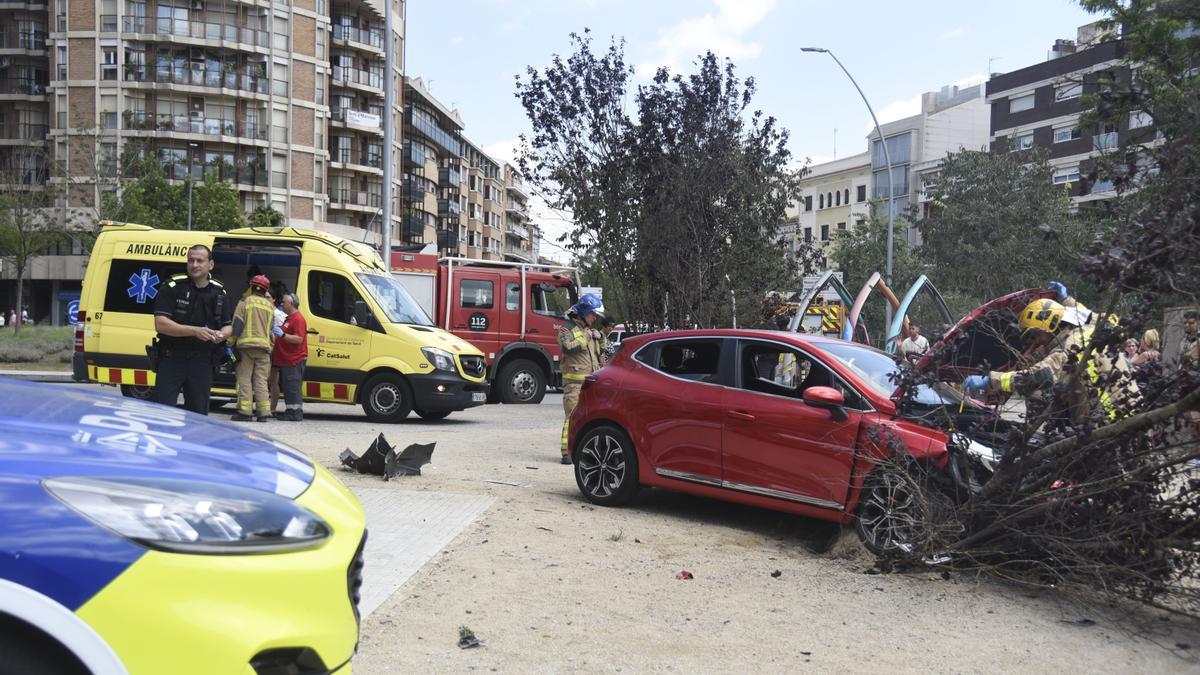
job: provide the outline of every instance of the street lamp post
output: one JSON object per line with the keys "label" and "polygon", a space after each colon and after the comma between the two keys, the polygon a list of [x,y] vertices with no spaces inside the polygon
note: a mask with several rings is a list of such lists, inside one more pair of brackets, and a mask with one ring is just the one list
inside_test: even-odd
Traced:
{"label": "street lamp post", "polygon": [[[893,187],[894,177],[888,148],[877,118],[870,104],[861,88],[853,77],[832,51],[824,48],[814,47],[804,47],[799,49],[804,52],[825,53],[829,55],[848,77],[860,95],[871,116],[883,150],[888,178],[886,201],[888,221],[885,283],[890,286],[892,282],[893,264],[893,246],[894,212],[892,201],[894,197],[894,191]],[[889,302],[886,307],[886,323],[890,326],[892,318],[891,314],[892,310]]]}
{"label": "street lamp post", "polygon": [[188,198],[187,221],[187,230],[191,232],[192,228],[193,200],[193,185],[194,181],[193,168],[193,156],[199,144],[193,143],[189,143],[188,164]]}

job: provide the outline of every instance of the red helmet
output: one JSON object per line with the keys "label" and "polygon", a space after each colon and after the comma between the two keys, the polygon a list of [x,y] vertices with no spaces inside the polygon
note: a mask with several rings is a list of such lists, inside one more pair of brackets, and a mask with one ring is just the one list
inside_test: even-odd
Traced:
{"label": "red helmet", "polygon": [[264,275],[259,274],[250,279],[250,284],[252,287],[256,287],[264,291],[269,289],[270,285],[269,279]]}

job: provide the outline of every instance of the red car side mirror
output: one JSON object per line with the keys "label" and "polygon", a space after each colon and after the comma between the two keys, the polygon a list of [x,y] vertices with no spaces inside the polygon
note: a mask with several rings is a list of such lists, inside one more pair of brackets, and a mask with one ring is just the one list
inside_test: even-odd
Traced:
{"label": "red car side mirror", "polygon": [[831,413],[832,418],[836,421],[844,421],[848,416],[844,408],[844,395],[839,391],[831,387],[821,386],[813,386],[804,390],[803,397],[804,402],[813,407],[828,409]]}

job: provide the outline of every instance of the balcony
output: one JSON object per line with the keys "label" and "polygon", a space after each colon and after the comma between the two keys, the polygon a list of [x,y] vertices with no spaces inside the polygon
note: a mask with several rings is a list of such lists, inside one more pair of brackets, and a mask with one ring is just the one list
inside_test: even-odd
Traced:
{"label": "balcony", "polygon": [[438,199],[438,212],[439,216],[457,219],[461,214],[461,208],[458,199]]}
{"label": "balcony", "polygon": [[45,51],[48,34],[44,31],[11,30],[0,32],[0,49],[36,51]]}
{"label": "balcony", "polygon": [[335,106],[331,109],[332,119],[343,123],[352,129],[366,131],[379,135],[383,135],[382,120],[380,115],[349,108]]}
{"label": "balcony", "polygon": [[22,77],[12,77],[0,76],[0,95],[39,96],[45,96],[47,92],[48,83],[38,78]]}
{"label": "balcony", "polygon": [[330,162],[335,164],[352,165],[382,170],[382,155],[375,152],[364,152],[348,148],[334,148],[330,150]]}
{"label": "balcony", "polygon": [[251,74],[185,67],[165,66],[148,67],[134,64],[126,64],[124,78],[125,82],[133,82],[197,86],[227,89],[262,94],[268,94],[270,82],[266,76],[258,73]]}
{"label": "balcony", "polygon": [[457,249],[460,242],[459,235],[457,230],[451,229],[437,229],[438,249]]}
{"label": "balcony", "polygon": [[336,208],[359,207],[366,209],[379,209],[382,204],[382,196],[378,193],[339,188],[331,188],[328,193],[331,202]]}
{"label": "balcony", "polygon": [[527,228],[522,225],[516,224],[510,221],[507,228],[506,233],[507,234],[516,238],[524,240],[529,240],[529,232]]}
{"label": "balcony", "polygon": [[442,167],[439,171],[439,185],[443,187],[449,187],[456,188],[461,185],[461,173],[459,169],[455,167]]}
{"label": "balcony", "polygon": [[346,86],[361,86],[381,90],[383,76],[382,72],[375,72],[340,66],[334,66],[332,69],[331,78],[334,83]]}
{"label": "balcony", "polygon": [[425,195],[424,181],[420,180],[406,179],[402,183],[402,189],[401,198],[405,201],[411,203],[423,203]]}
{"label": "balcony", "polygon": [[[336,25],[332,25],[333,33],[333,41],[348,43],[352,46],[356,45],[365,47],[374,52],[383,53],[384,36],[382,28],[361,29],[353,26]],[[335,17],[335,22],[341,17]]]}
{"label": "balcony", "polygon": [[407,241],[414,242],[420,242],[424,240],[425,227],[423,219],[419,216],[414,214],[407,214],[402,219],[402,238]]}
{"label": "balcony", "polygon": [[518,205],[511,201],[510,201],[505,210],[510,217],[522,220],[530,220],[526,205]]}
{"label": "balcony", "polygon": [[271,48],[271,35],[268,31],[219,23],[192,21],[169,18],[153,18],[122,15],[121,33],[153,35],[159,37],[172,37],[229,42],[264,48]]}
{"label": "balcony", "polygon": [[404,143],[402,151],[404,167],[415,167],[424,168],[425,162],[425,153],[423,147],[417,145],[413,145],[409,143]]}
{"label": "balcony", "polygon": [[507,190],[517,195],[525,200],[529,200],[530,196],[525,187],[523,179],[515,174],[511,176],[509,181],[506,186]]}
{"label": "balcony", "polygon": [[1117,131],[1111,131],[1097,134],[1093,137],[1093,149],[1097,151],[1112,149],[1118,147],[1119,143]]}
{"label": "balcony", "polygon": [[507,245],[503,247],[503,254],[508,257],[514,258],[524,262],[532,262],[532,251],[518,246]]}
{"label": "balcony", "polygon": [[268,139],[269,127],[264,124],[258,124],[255,120],[245,119],[239,124],[236,120],[223,118],[186,115],[154,114],[142,111],[124,111],[124,129],[131,130],[196,134],[208,136],[222,136],[248,138],[264,141]]}
{"label": "balcony", "polygon": [[431,142],[440,147],[453,157],[462,157],[462,144],[456,133],[439,127],[424,110],[415,110],[412,105],[405,107],[404,118],[407,133],[411,130],[422,135]]}
{"label": "balcony", "polygon": [[31,141],[38,142],[45,141],[49,131],[48,125],[26,124],[10,124],[0,126],[0,142],[5,141],[19,141],[26,142]]}

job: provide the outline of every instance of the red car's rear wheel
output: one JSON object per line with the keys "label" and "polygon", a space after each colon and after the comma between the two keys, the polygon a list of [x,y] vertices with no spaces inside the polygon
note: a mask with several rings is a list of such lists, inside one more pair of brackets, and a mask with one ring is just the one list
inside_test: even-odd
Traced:
{"label": "red car's rear wheel", "polygon": [[591,502],[607,506],[617,506],[629,502],[638,490],[638,468],[636,452],[630,439],[622,430],[612,425],[604,424],[588,430],[579,440],[574,455],[575,476],[580,491]]}

